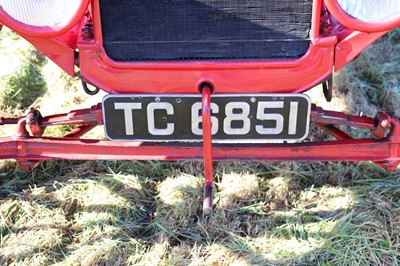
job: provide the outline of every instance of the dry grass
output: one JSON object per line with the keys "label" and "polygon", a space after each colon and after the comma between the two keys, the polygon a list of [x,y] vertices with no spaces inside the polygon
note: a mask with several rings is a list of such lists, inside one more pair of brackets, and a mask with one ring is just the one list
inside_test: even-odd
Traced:
{"label": "dry grass", "polygon": [[[30,172],[21,172],[12,164],[4,164],[0,173],[0,265],[398,265],[400,242],[398,234],[400,230],[400,173],[388,173],[370,163],[336,163],[328,162],[300,163],[294,162],[268,163],[235,162],[215,164],[215,209],[212,216],[204,217],[201,212],[203,175],[201,162],[186,162],[57,161],[44,163]],[[398,115],[399,66],[399,31],[395,31],[371,48],[337,76],[336,99],[330,108],[370,114],[383,107]],[[74,80],[65,76],[45,60],[37,68],[44,80],[42,97],[36,97],[34,103],[45,114],[77,107],[95,99],[85,97]],[[9,94],[6,79],[16,73],[12,71],[3,75],[1,82],[6,89],[1,92],[3,104],[14,99],[16,92]],[[22,47],[22,41],[3,31],[0,44],[5,55],[10,36]],[[14,110],[23,113],[30,104],[24,105],[12,105],[8,108],[1,107],[3,112]],[[29,98],[24,89],[17,93],[18,97]],[[64,129],[55,129],[50,134],[62,134]],[[391,51],[390,56],[383,58],[387,51]],[[319,91],[312,92],[314,100]],[[22,51],[31,51],[25,47]]]}

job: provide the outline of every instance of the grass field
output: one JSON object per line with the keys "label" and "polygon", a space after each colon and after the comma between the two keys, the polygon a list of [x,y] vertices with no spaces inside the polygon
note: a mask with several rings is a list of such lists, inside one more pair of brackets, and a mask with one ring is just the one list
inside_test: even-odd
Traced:
{"label": "grass field", "polygon": [[[371,163],[297,162],[268,163],[240,162],[215,162],[215,208],[212,216],[202,217],[203,167],[201,162],[64,161],[46,162],[28,172],[20,172],[13,162],[2,161],[0,173],[0,265],[398,265],[400,258],[400,172],[389,173]],[[44,116],[80,107],[87,107],[101,100],[101,95],[94,98],[85,95],[76,80],[65,75],[42,55],[9,31],[3,30],[0,34],[0,57],[2,64],[0,71],[0,115],[22,115],[31,106],[38,107]],[[394,30],[367,50],[336,75],[335,100],[328,105],[321,98],[321,88],[316,88],[309,93],[314,101],[326,108],[358,114],[374,115],[380,108],[385,108],[392,114],[400,116],[400,30]],[[45,133],[49,135],[60,135],[68,129],[60,127]],[[327,138],[323,133],[313,129],[311,139]],[[11,134],[14,127],[0,127],[0,134]],[[103,137],[102,128],[89,135]],[[351,130],[353,135],[364,136],[367,132]]]}

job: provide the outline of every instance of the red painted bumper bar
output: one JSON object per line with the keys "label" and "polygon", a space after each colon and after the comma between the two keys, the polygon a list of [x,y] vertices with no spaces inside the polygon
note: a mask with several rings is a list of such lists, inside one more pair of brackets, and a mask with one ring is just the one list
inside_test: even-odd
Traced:
{"label": "red painted bumper bar", "polygon": [[[9,137],[0,139],[0,159],[35,160],[63,159],[72,160],[180,160],[203,159],[203,146],[199,144],[155,144],[132,142],[105,141],[84,139],[42,138],[22,138]],[[395,143],[391,138],[383,140],[375,140],[369,139],[353,140],[298,143],[292,144],[263,144],[241,145],[225,144],[212,146],[213,160],[257,160],[280,161],[284,160],[307,161],[400,161],[399,150],[400,138]]]}

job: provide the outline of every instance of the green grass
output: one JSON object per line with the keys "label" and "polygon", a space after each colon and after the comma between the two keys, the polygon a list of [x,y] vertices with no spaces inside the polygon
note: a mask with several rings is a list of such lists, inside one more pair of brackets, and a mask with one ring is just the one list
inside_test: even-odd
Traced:
{"label": "green grass", "polygon": [[202,174],[199,163],[193,162],[166,163],[156,162],[45,162],[30,173],[22,173],[17,170],[6,174],[1,178],[2,200],[0,207],[1,256],[5,264],[17,264],[36,265],[57,263],[61,265],[122,265],[126,263],[148,265],[232,265],[266,265],[309,264],[330,265],[391,265],[396,262],[399,255],[397,233],[400,228],[399,212],[400,188],[396,181],[400,176],[396,173],[388,174],[368,163],[358,165],[325,163],[304,164],[292,163],[259,164],[243,162],[231,163],[217,163],[216,168],[216,181],[215,209],[212,217],[203,217],[201,211],[202,189]]}
{"label": "green grass", "polygon": [[[5,107],[8,112],[12,112],[15,114],[21,114],[28,108],[35,103],[35,101],[45,93],[47,89],[46,86],[47,85],[42,73],[41,70],[47,61],[46,57],[39,52],[27,43],[23,42],[9,31],[5,31],[0,38],[0,57],[4,65],[1,68],[2,77],[0,81],[1,90],[0,93],[0,109],[2,112]],[[12,62],[10,66],[7,62],[12,58]]]}
{"label": "green grass", "polygon": [[[28,172],[20,172],[12,162],[3,162],[0,173],[0,265],[397,265],[400,257],[400,196],[399,173],[388,173],[371,163],[295,162],[263,163],[245,162],[215,162],[215,181],[214,213],[206,218],[201,213],[203,192],[203,166],[201,162],[119,161],[49,161]],[[332,109],[371,115],[382,107],[398,115],[399,66],[399,31],[394,31],[361,55],[336,76],[335,100],[331,105]],[[1,110],[5,113],[13,111],[12,115],[22,115],[31,104],[40,108],[45,115],[75,108],[91,106],[98,98],[85,97],[76,80],[66,76],[45,59],[38,64],[16,64],[13,71],[2,72]],[[3,31],[0,36],[1,54],[7,54],[8,41],[21,48],[24,62],[43,57],[11,33]],[[45,81],[39,88],[40,94],[32,96],[37,90],[17,90],[6,80],[13,75],[33,86],[39,78]],[[62,135],[66,128],[54,128],[46,134]],[[31,99],[23,104],[15,104],[16,97]],[[102,136],[101,128],[91,136]],[[33,73],[33,77],[21,75],[17,73]],[[324,137],[319,131],[312,138]],[[8,127],[1,133],[11,134]],[[36,72],[29,72],[32,66]]]}

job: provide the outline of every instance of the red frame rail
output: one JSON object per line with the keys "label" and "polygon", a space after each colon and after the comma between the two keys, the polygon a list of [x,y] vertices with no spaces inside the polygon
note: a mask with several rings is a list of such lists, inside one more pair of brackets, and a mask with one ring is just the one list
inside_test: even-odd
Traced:
{"label": "red frame rail", "polygon": [[[167,146],[163,144],[152,144],[139,142],[115,142],[90,139],[44,138],[31,138],[6,137],[0,139],[0,159],[16,159],[20,161],[29,160],[52,160],[56,159],[79,160],[180,160],[203,159],[203,146],[194,144],[171,144]],[[387,170],[397,170],[391,167],[394,163],[398,164],[400,159],[399,153],[400,131],[395,135],[383,140],[365,139],[284,144],[232,145],[214,145],[212,150],[213,154],[213,160],[233,160],[280,161],[284,160],[297,161],[372,161],[381,163],[388,162]]]}
{"label": "red frame rail", "polygon": [[[235,160],[278,161],[284,160],[299,161],[372,161],[387,169],[392,171],[396,170],[400,160],[400,120],[389,116],[385,111],[379,112],[374,118],[354,116],[332,111],[327,111],[313,105],[311,112],[311,124],[319,127],[338,140],[331,141],[273,144],[259,144],[239,145],[229,144],[213,145],[210,150],[211,142],[202,144],[184,143],[157,143],[114,141],[107,141],[95,139],[78,139],[96,126],[103,124],[101,104],[91,108],[72,111],[67,114],[54,115],[42,118],[37,110],[31,110],[27,116],[15,119],[0,118],[0,124],[16,124],[17,128],[15,136],[0,138],[0,159],[15,159],[22,163],[22,166],[33,166],[38,161],[58,159],[84,160],[186,160],[208,158],[212,155],[213,160]],[[41,136],[46,127],[55,125],[77,125],[80,126],[61,138],[46,138]],[[363,139],[354,139],[334,125],[344,125],[371,130],[371,138]],[[206,161],[208,176],[206,183],[212,184],[212,160]],[[211,136],[207,137],[205,133],[205,140],[211,140]],[[31,133],[36,131],[36,137]]]}

